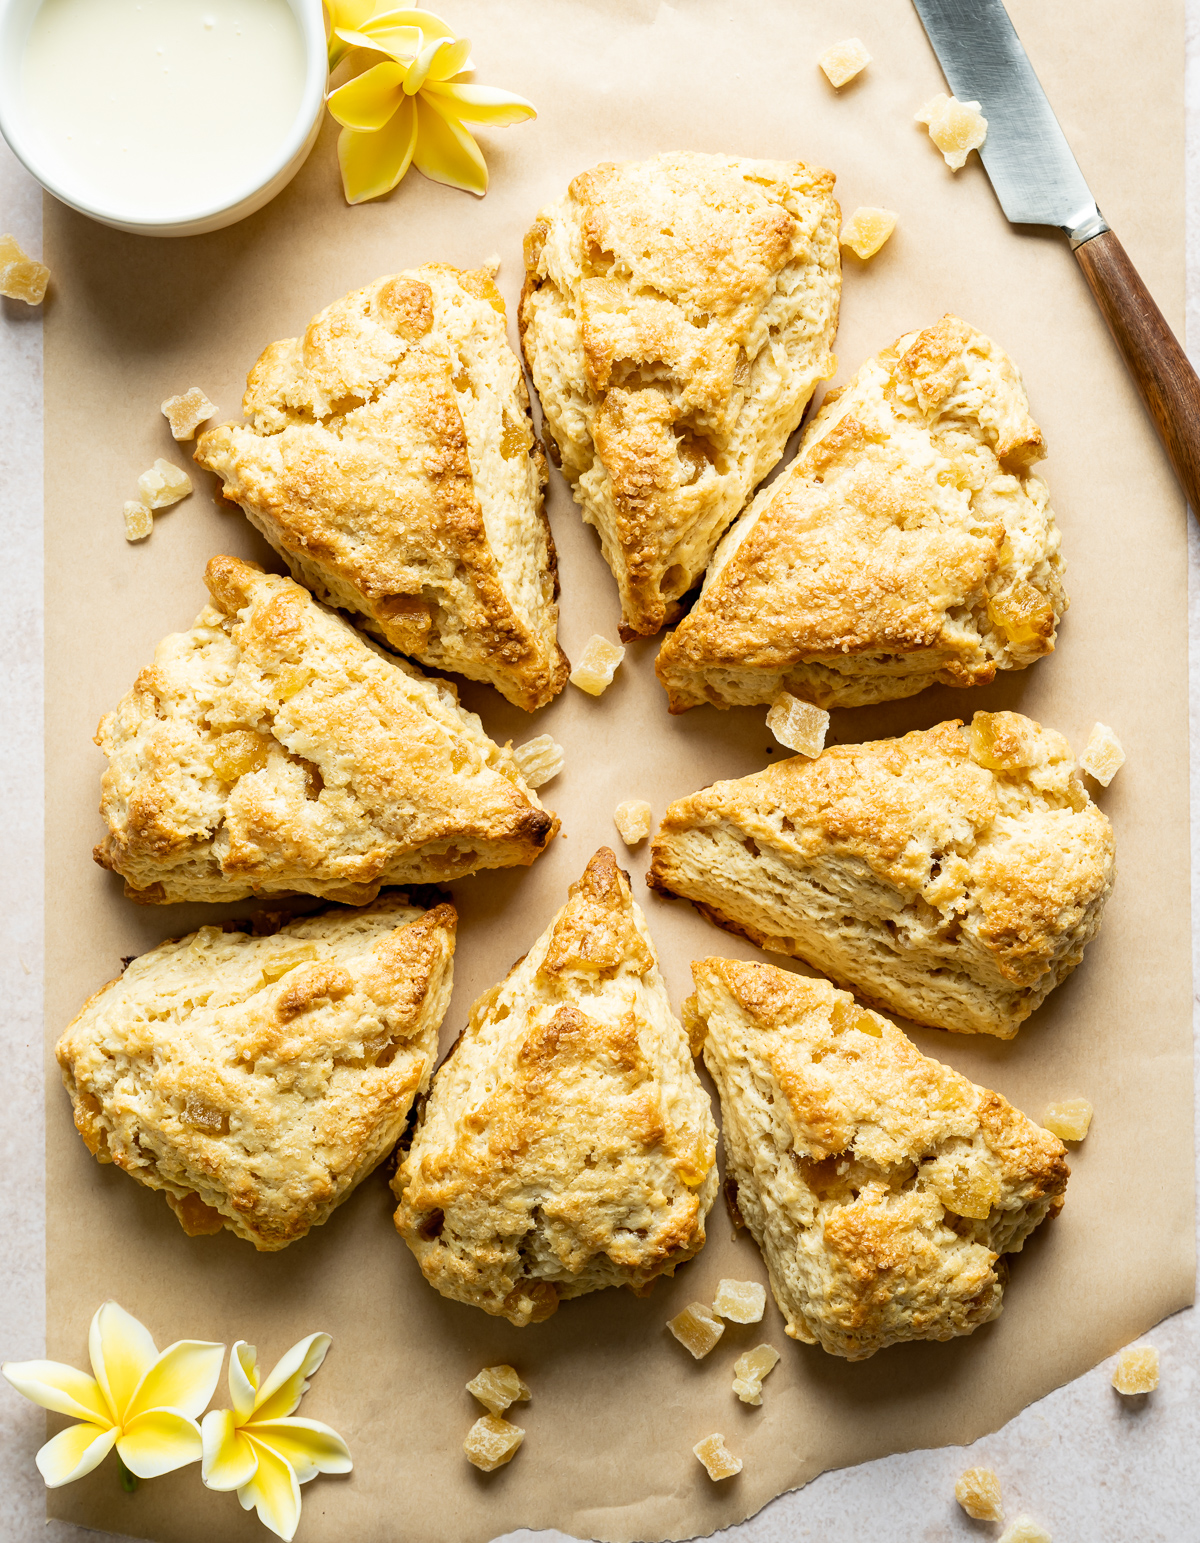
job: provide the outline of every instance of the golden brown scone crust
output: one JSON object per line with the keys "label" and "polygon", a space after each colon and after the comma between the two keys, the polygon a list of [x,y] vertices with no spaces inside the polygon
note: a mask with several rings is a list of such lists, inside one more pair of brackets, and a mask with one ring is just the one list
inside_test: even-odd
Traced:
{"label": "golden brown scone crust", "polygon": [[381,279],[340,299],[314,318],[303,337],[270,344],[250,373],[242,408],[250,424],[215,427],[200,436],[194,459],[224,479],[224,490],[288,563],[294,576],[325,602],[363,615],[366,626],[395,649],[432,666],[491,683],[512,703],[530,711],[549,701],[564,686],[570,665],[557,643],[557,569],[554,545],[544,512],[545,456],[533,432],[524,377],[505,337],[505,305],[488,274],[434,264]]}
{"label": "golden brown scone crust", "polygon": [[922,1054],[890,1020],[860,1008],[848,992],[769,966],[710,957],[692,964],[696,990],[682,1010],[720,1094],[727,1169],[737,1186],[736,1205],[764,1254],[774,1295],[792,1337],[855,1361],[889,1345],[911,1339],[948,1340],[998,1316],[1007,1273],[1001,1255],[1018,1251],[1037,1224],[1060,1211],[1069,1174],[1063,1144],[997,1095]]}
{"label": "golden brown scone crust", "polygon": [[398,1199],[395,1223],[431,1284],[444,1295],[523,1325],[549,1317],[560,1301],[608,1286],[627,1285],[639,1293],[700,1250],[717,1185],[715,1124],[686,1039],[670,1007],[646,923],[609,848],[598,850],[547,930],[503,981],[475,1002],[468,1026],[439,1071],[393,1186]]}
{"label": "golden brown scone crust", "polygon": [[1062,737],[1015,713],[977,714],[969,731],[956,719],[899,738],[827,748],[816,760],[794,757],[738,781],[723,781],[669,806],[655,838],[648,881],[654,889],[691,899],[708,918],[771,950],[805,960],[873,1002],[915,1021],[961,1032],[981,1032],[1008,1038],[1080,960],[1099,923],[1114,878],[1114,843],[1110,821],[1089,799],[1069,746]]}
{"label": "golden brown scone crust", "polygon": [[81,1136],[100,1163],[115,1163],[145,1186],[162,1190],[189,1236],[229,1229],[262,1251],[279,1250],[323,1222],[390,1151],[403,1129],[413,1099],[428,1083],[451,990],[456,914],[448,902],[424,912],[393,892],[361,910],[327,912],[293,921],[266,937],[208,927],[150,950],[91,998],[63,1035],[55,1049]]}
{"label": "golden brown scone crust", "polygon": [[512,754],[487,738],[477,717],[459,707],[453,688],[382,652],[292,581],[228,556],[210,561],[204,577],[213,599],[190,631],[166,637],[129,694],[101,721],[96,741],[109,757],[100,806],[109,831],[94,851],[97,862],[124,875],[129,898],[153,904],[186,900],[227,901],[247,896],[301,892],[358,905],[373,900],[381,885],[440,882],[484,868],[531,864],[558,830],[558,823],[525,784]]}
{"label": "golden brown scone crust", "polygon": [[642,162],[601,165],[575,178],[564,198],[542,210],[525,241],[527,278],[519,315],[524,351],[563,470],[588,523],[595,525],[621,594],[623,636],[652,635],[678,614],[678,602],[702,574],[722,533],[756,485],[775,465],[819,381],[832,375],[840,290],[839,215],[832,173],[797,162],[739,160],[724,156],[670,153]]}
{"label": "golden brown scone crust", "polygon": [[824,708],[867,704],[911,695],[933,684],[968,686],[989,682],[997,670],[1022,669],[1054,648],[1058,620],[1066,607],[1059,537],[1044,482],[1029,470],[1046,453],[1018,372],[1000,346],[954,316],[907,336],[865,363],[848,386],[827,396],[791,467],[757,497],[719,546],[697,604],[659,651],[656,669],[676,713],[707,701],[723,707],[771,702],[782,689]]}

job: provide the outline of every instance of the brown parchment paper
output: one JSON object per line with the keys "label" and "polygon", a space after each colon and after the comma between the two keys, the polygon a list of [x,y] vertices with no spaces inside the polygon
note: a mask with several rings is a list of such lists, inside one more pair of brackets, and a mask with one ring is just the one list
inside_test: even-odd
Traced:
{"label": "brown parchment paper", "polygon": [[[1129,760],[1101,801],[1116,825],[1120,875],[1101,933],[1081,967],[1010,1044],[917,1030],[918,1044],[1038,1117],[1051,1097],[1087,1096],[1097,1108],[1091,1136],[1075,1153],[1066,1211],[1015,1259],[1003,1317],[964,1340],[893,1348],[855,1366],[787,1340],[773,1303],[762,1326],[731,1327],[708,1360],[695,1364],[664,1331],[665,1319],[728,1275],[766,1279],[752,1241],[735,1241],[719,1204],[703,1254],[645,1300],[609,1290],[566,1305],[546,1324],[519,1330],[434,1294],[393,1231],[383,1175],[368,1180],[326,1225],[280,1254],[258,1255],[232,1235],[188,1240],[161,1198],[87,1156],[48,1062],[48,1354],[83,1365],[92,1311],[114,1296],[166,1343],[183,1336],[256,1342],[265,1367],[305,1332],[330,1330],[335,1344],[299,1413],[331,1422],[351,1443],[355,1473],[306,1485],[300,1539],[477,1543],[523,1525],[609,1540],[686,1538],[730,1524],[824,1469],[910,1448],[972,1441],[1191,1300],[1193,1279],[1184,507],[1146,419],[1062,239],[1009,229],[976,160],[953,178],[911,118],[944,81],[908,1],[686,0],[446,0],[453,23],[473,38],[480,79],[526,93],[541,109],[537,123],[485,136],[493,188],[483,203],[411,175],[389,199],[351,210],[340,199],[331,125],[296,182],[253,219],[212,237],[160,242],[110,232],[47,200],[45,246],[56,280],[46,315],[47,1045],[124,956],[243,907],[137,908],[91,860],[102,759],[90,737],[167,632],[187,627],[202,605],[205,559],[226,550],[276,564],[238,511],[220,509],[208,477],[135,548],[123,541],[121,503],[156,454],[180,460],[157,406],[194,382],[235,416],[246,370],[269,340],[294,335],[328,301],[381,274],[434,258],[474,266],[498,252],[510,313],[521,283],[521,237],[540,206],[592,163],[679,148],[808,159],[835,169],[843,210],[879,203],[899,212],[897,234],[870,265],[846,257],[840,379],[901,332],[954,310],[999,339],[1019,363],[1052,452],[1044,468],[1064,537],[1071,605],[1053,658],[973,693],[939,690],[887,708],[838,714],[833,739],[871,738],[986,708],[1019,707],[1082,743],[1097,717],[1117,727]],[[689,959],[711,953],[753,957],[756,950],[644,891],[645,848],[625,855],[610,822],[617,801],[645,796],[659,814],[670,797],[765,765],[771,743],[760,709],[670,716],[651,667],[657,643],[637,643],[602,700],[571,689],[531,720],[482,686],[461,693],[498,740],[549,731],[566,747],[566,769],[545,791],[564,834],[535,866],[455,883],[462,920],[446,1046],[475,998],[529,947],[596,846],[612,842],[635,875],[676,1006],[690,988]],[[1100,202],[1171,321],[1183,326],[1183,0],[1051,5],[1013,0],[1013,17]],[[188,1469],[123,1494],[111,1465],[48,1498],[51,1515],[171,1543],[262,1538],[258,1522]],[[593,630],[615,636],[619,604],[597,546],[555,474],[549,507],[562,564],[562,641],[575,656]],[[519,1414],[527,1442],[512,1465],[486,1477],[466,1465],[460,1443],[478,1411],[462,1386],[484,1363],[514,1361],[535,1391]],[[734,1357],[764,1337],[783,1352],[758,1410],[730,1393]],[[875,57],[859,81],[835,94],[815,67],[826,45],[857,34]],[[711,1485],[690,1448],[715,1429],[746,1462],[739,1479]]]}

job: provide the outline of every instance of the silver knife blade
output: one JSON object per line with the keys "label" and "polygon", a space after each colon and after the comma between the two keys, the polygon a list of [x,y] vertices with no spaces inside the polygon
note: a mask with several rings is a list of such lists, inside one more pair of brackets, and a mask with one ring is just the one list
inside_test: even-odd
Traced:
{"label": "silver knife blade", "polygon": [[1108,229],[1001,0],[913,0],[953,95],[961,101],[978,100],[989,127],[980,155],[1008,220],[1016,224],[1054,225],[1068,233],[1074,247]]}

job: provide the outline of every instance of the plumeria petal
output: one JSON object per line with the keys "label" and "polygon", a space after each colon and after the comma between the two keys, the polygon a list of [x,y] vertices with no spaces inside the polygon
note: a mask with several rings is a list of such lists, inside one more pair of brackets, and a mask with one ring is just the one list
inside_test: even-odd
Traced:
{"label": "plumeria petal", "polygon": [[238,1495],[244,1509],[256,1508],[259,1519],[267,1528],[289,1542],[293,1538],[300,1517],[301,1499],[298,1480],[290,1465],[266,1446],[255,1443],[258,1464],[254,1477],[239,1489]]}
{"label": "plumeria petal", "polygon": [[431,64],[428,77],[432,81],[446,81],[472,67],[470,61],[470,39],[461,39],[451,43],[438,54]]}
{"label": "plumeria petal", "polygon": [[339,29],[337,35],[347,48],[355,47],[387,53],[395,60],[407,66],[422,48],[423,34],[418,27],[398,27],[389,31],[370,32],[356,29]]}
{"label": "plumeria petal", "polygon": [[37,1453],[35,1462],[48,1488],[56,1488],[82,1477],[93,1470],[111,1450],[119,1435],[116,1427],[110,1425],[106,1428],[89,1422],[70,1426],[44,1444]]}
{"label": "plumeria petal", "polygon": [[293,1468],[300,1484],[304,1484],[320,1473],[349,1473],[353,1466],[350,1452],[343,1438],[325,1423],[299,1418],[293,1418],[254,1423],[247,1431],[257,1445],[266,1445]]}
{"label": "plumeria petal", "polygon": [[233,1347],[230,1357],[228,1379],[234,1413],[239,1424],[248,1420],[252,1415],[259,1382],[256,1348],[243,1341],[237,1341]]}
{"label": "plumeria petal", "polygon": [[387,11],[382,11],[362,24],[362,30],[376,36],[404,27],[415,27],[424,33],[426,39],[451,38],[455,35],[452,28],[440,17],[430,11],[417,8],[395,8]]}
{"label": "plumeria petal", "polygon": [[62,1363],[42,1360],[19,1363],[5,1363],[0,1369],[7,1380],[26,1398],[46,1409],[84,1421],[105,1425],[111,1423],[112,1415],[96,1379]]}
{"label": "plumeria petal", "polygon": [[182,1340],[167,1347],[148,1370],[128,1404],[125,1415],[126,1423],[147,1411],[169,1408],[191,1419],[197,1419],[210,1402],[219,1379],[224,1357],[224,1345],[219,1343]]}
{"label": "plumeria petal", "polygon": [[536,110],[532,103],[517,95],[494,88],[454,82],[443,82],[430,80],[424,89],[435,104],[462,122],[506,126],[536,117]]}
{"label": "plumeria petal", "polygon": [[473,137],[465,127],[440,110],[438,98],[424,93],[416,102],[418,133],[412,161],[423,174],[432,180],[482,196],[488,187],[488,174],[482,155]]}
{"label": "plumeria petal", "polygon": [[405,69],[392,59],[379,63],[331,92],[326,101],[332,117],[344,127],[362,131],[378,131],[389,121],[404,100]]}
{"label": "plumeria petal", "polygon": [[146,1372],[159,1356],[149,1330],[112,1300],[102,1305],[93,1318],[89,1333],[89,1351],[94,1373],[118,1423],[122,1420],[129,1401]]}
{"label": "plumeria petal", "polygon": [[202,1478],[205,1485],[213,1490],[226,1491],[240,1488],[252,1479],[259,1465],[255,1446],[238,1430],[234,1410],[214,1410],[206,1414],[201,1424],[202,1448]]}
{"label": "plumeria petal", "polygon": [[374,133],[365,133],[343,128],[338,141],[338,157],[347,203],[354,204],[381,196],[396,186],[409,169],[415,145],[417,124],[414,99],[405,98],[403,105],[384,128]]}
{"label": "plumeria petal", "polygon": [[369,19],[375,7],[376,0],[324,0],[330,21],[330,35],[328,45],[330,69],[334,67],[346,53],[350,45],[346,44],[339,35],[343,29],[354,29]]}
{"label": "plumeria petal", "polygon": [[126,1423],[116,1443],[119,1456],[129,1470],[139,1478],[146,1479],[156,1477],[201,1459],[202,1445],[200,1429],[196,1422],[175,1410],[160,1408],[143,1413]]}
{"label": "plumeria petal", "polygon": [[441,38],[426,43],[422,48],[406,72],[404,80],[404,91],[411,96],[415,96],[424,85],[439,55],[446,53],[455,46],[451,39]]}
{"label": "plumeria petal", "polygon": [[255,1422],[279,1420],[293,1413],[309,1385],[307,1379],[319,1369],[332,1342],[330,1334],[318,1332],[303,1338],[281,1358],[260,1390],[255,1401],[254,1416]]}

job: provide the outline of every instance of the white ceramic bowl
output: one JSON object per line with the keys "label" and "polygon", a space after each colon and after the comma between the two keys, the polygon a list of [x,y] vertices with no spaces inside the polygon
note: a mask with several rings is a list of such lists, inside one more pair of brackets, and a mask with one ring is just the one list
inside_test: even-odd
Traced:
{"label": "white ceramic bowl", "polygon": [[189,236],[220,229],[257,211],[287,185],[307,158],[321,129],[327,76],[327,51],[322,0],[286,0],[300,25],[306,65],[302,97],[294,122],[277,156],[249,183],[237,187],[218,205],[209,204],[159,222],[127,210],[88,201],[75,190],[67,191],[39,155],[37,137],[30,125],[21,78],[26,41],[41,0],[0,0],[0,132],[22,164],[46,190],[66,205],[102,223],[130,233],[158,236]]}

